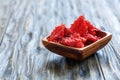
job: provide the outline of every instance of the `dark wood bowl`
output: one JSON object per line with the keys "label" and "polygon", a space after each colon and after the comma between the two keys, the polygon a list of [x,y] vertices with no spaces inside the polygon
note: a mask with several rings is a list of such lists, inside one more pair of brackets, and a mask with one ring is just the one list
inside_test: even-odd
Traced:
{"label": "dark wood bowl", "polygon": [[98,50],[102,48],[111,40],[112,36],[112,34],[108,32],[100,31],[96,33],[99,35],[101,35],[102,38],[91,44],[82,48],[76,48],[68,46],[63,45],[58,43],[52,42],[47,40],[47,37],[45,37],[42,41],[43,45],[49,50],[55,53],[63,56],[69,58],[76,60],[78,60],[82,61],[88,57],[93,54]]}

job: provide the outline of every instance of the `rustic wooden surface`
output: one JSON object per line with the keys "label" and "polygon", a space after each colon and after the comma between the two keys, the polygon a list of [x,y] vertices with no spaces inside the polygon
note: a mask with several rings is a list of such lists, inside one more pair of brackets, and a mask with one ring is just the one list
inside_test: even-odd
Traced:
{"label": "rustic wooden surface", "polygon": [[[63,0],[11,0],[0,0],[0,80],[120,80],[120,1],[118,0]],[[44,47],[41,42],[41,39],[45,37],[47,35],[54,29],[55,25],[60,25],[58,24],[65,23],[68,27],[79,15],[83,15],[95,25],[103,30],[110,32],[114,35],[111,41],[107,46],[100,50],[83,62],[76,61],[68,59],[58,55],[54,54],[46,49]]]}

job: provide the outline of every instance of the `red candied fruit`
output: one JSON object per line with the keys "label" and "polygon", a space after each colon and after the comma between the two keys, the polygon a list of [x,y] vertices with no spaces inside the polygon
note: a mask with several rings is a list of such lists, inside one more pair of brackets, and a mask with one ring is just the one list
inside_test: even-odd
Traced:
{"label": "red candied fruit", "polygon": [[50,35],[47,39],[49,40],[47,41],[51,41],[59,43],[64,45],[73,47],[80,48],[84,47],[100,39],[101,37],[99,36],[98,38],[97,31],[101,31],[100,30],[96,28],[87,20],[85,20],[84,16],[80,16],[77,20],[75,20],[73,24],[72,23],[70,28],[65,28],[67,27],[63,24],[59,26],[56,26],[52,33]]}
{"label": "red candied fruit", "polygon": [[64,33],[64,37],[69,37],[72,33],[72,32],[69,28],[65,28]]}
{"label": "red candied fruit", "polygon": [[48,38],[49,41],[58,42],[58,40],[59,40],[64,37],[65,25],[63,24],[59,26],[56,26],[52,33],[51,34]]}
{"label": "red candied fruit", "polygon": [[89,33],[95,36],[96,35],[96,31],[99,30],[93,26],[89,21],[86,21],[86,23],[88,27],[88,33]]}
{"label": "red candied fruit", "polygon": [[66,37],[61,40],[61,44],[62,44],[73,47],[84,47],[84,42],[85,44],[86,40],[83,36],[82,38],[78,33],[73,33],[70,37]]}
{"label": "red candied fruit", "polygon": [[85,20],[84,16],[80,16],[77,20],[75,20],[73,24],[72,24],[70,28],[72,32],[74,32],[78,33],[82,36],[86,35],[88,32],[88,27],[85,21]]}

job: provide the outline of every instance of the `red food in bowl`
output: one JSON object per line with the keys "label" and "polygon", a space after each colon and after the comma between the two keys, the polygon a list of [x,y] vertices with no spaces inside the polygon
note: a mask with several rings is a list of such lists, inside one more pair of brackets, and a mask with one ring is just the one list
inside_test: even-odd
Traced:
{"label": "red food in bowl", "polygon": [[100,39],[101,38],[100,35],[97,34],[98,31],[101,31],[99,29],[92,25],[89,21],[84,18],[84,16],[80,16],[77,20],[75,20],[73,24],[72,23],[70,28],[66,28],[65,24],[61,24],[61,25],[55,27],[55,28],[47,39],[49,40],[47,41],[51,41],[54,42],[68,46],[79,48],[85,47],[86,46]]}

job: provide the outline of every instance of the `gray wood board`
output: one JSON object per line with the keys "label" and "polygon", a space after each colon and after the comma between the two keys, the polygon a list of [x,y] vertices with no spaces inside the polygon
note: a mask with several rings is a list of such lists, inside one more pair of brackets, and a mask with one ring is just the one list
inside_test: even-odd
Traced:
{"label": "gray wood board", "polygon": [[[101,1],[95,0],[94,1],[88,0],[58,0],[60,1],[52,0],[15,0],[11,0],[7,2],[3,1],[8,7],[10,3],[12,7],[10,7],[9,12],[3,12],[3,15],[5,15],[5,21],[6,22],[1,24],[6,25],[6,30],[3,26],[4,30],[0,29],[1,31],[0,35],[3,34],[2,45],[1,43],[0,50],[0,79],[11,80],[65,80],[102,80],[106,79],[107,80],[120,79],[119,74],[119,51],[120,53],[119,46],[120,37],[119,33],[120,31],[119,26],[119,22],[120,16],[115,12],[119,12],[117,7],[115,6],[116,2],[118,4],[120,3],[116,0],[113,4],[109,1],[99,0]],[[72,22],[80,15],[82,15],[82,14],[95,25],[100,28],[110,32],[113,33],[113,38],[111,42],[104,48],[96,53],[96,55],[93,55],[83,62],[82,62],[71,60],[55,54],[45,49],[41,42],[41,38],[42,39],[46,36],[54,29],[56,25],[58,25],[62,23],[65,23],[68,28]],[[111,6],[112,4],[115,9],[114,11]],[[4,20],[1,19],[0,24]],[[0,17],[0,18],[4,17],[2,16]],[[1,5],[0,8],[2,8]],[[9,13],[9,15],[6,14]],[[4,8],[3,11],[5,10]]]}
{"label": "gray wood board", "polygon": [[[101,68],[102,71],[105,79],[108,80],[119,80],[120,78],[120,71],[119,67],[120,68],[119,64],[120,58],[120,46],[119,48],[120,42],[120,28],[119,24],[120,26],[119,18],[120,20],[119,13],[120,11],[117,9],[120,9],[120,2],[117,0],[113,1],[109,0],[106,1],[102,0],[98,1],[96,0],[92,1],[88,1],[86,0],[83,5],[83,10],[88,10],[86,11],[88,12],[84,14],[89,17],[91,18],[91,22],[92,22],[98,27],[104,30],[112,33],[113,37],[111,41],[106,47],[102,49],[97,52],[97,56],[100,62]],[[83,11],[85,12],[87,12],[85,11]]]}
{"label": "gray wood board", "polygon": [[10,0],[4,1],[5,0],[0,0],[0,46],[2,41],[2,40],[6,31],[7,27],[9,23],[10,17],[12,13],[13,9],[12,11],[13,8],[12,7],[14,3],[15,2]]}

